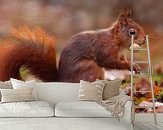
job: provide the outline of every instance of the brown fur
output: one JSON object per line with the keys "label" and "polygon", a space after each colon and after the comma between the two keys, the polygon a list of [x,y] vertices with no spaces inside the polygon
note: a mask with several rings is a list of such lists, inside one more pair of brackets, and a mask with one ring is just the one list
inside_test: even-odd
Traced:
{"label": "brown fur", "polygon": [[56,65],[56,60],[55,43],[53,38],[48,36],[45,32],[43,32],[40,28],[30,29],[26,27],[22,27],[18,29],[13,29],[11,32],[11,36],[6,40],[1,43],[0,52],[0,80],[5,81],[11,79],[9,78],[14,78],[21,79],[19,72],[20,68],[23,66],[28,69],[30,70],[30,72],[38,78],[44,81],[57,81],[58,77]]}
{"label": "brown fur", "polygon": [[[143,30],[140,25],[133,21],[130,16],[130,12],[126,9],[119,17],[117,21],[114,23],[112,27],[107,29],[103,30],[92,31],[84,32],[74,35],[71,39],[67,41],[66,45],[63,50],[59,61],[59,80],[63,82],[80,82],[80,80],[93,81],[97,79],[103,79],[104,77],[104,73],[103,69],[125,69],[130,70],[130,62],[128,62],[124,60],[123,61],[118,58],[121,51],[122,51],[129,48],[130,44],[131,37],[127,34],[130,28],[134,28],[137,32],[135,36],[135,42],[139,44],[144,44],[145,40],[145,35]],[[140,69],[137,65],[135,65],[133,70],[137,71]]]}
{"label": "brown fur", "polygon": [[[137,32],[135,36],[135,42],[139,44],[144,44],[144,32],[142,28],[136,23],[132,20],[130,16],[130,12],[125,10],[119,17],[117,21],[110,28],[103,30],[92,31],[86,32],[82,32],[73,36],[70,40],[68,40],[61,54],[58,71],[56,65],[56,58],[55,45],[54,39],[50,37],[44,32],[40,28],[30,29],[26,27],[22,27],[18,29],[14,29],[11,33],[11,35],[8,40],[2,41],[0,49],[0,80],[4,81],[10,78],[14,78],[21,79],[19,71],[21,67],[27,68],[33,75],[43,81],[51,81],[74,82],[79,82],[80,80],[93,81],[97,79],[104,79],[104,69],[126,69],[130,70],[130,63],[124,59],[124,60],[120,59],[119,55],[124,49],[128,49],[130,45],[130,41],[131,37],[127,34],[130,28],[134,28]],[[138,71],[139,67],[135,65],[133,70]]]}

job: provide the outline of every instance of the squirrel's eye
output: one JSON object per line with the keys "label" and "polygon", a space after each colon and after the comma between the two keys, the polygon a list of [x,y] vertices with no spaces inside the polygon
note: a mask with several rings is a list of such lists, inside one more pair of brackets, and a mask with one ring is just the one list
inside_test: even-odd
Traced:
{"label": "squirrel's eye", "polygon": [[129,30],[129,36],[135,35],[136,34],[136,30],[132,28]]}

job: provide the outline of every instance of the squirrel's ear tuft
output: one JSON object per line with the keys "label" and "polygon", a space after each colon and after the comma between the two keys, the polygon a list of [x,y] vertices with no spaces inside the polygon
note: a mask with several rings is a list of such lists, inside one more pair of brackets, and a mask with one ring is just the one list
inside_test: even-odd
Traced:
{"label": "squirrel's ear tuft", "polygon": [[126,18],[132,18],[133,13],[131,9],[126,8],[124,9],[123,9],[119,16],[119,18],[125,17]]}
{"label": "squirrel's ear tuft", "polygon": [[130,9],[125,8],[120,14],[118,18],[118,22],[123,25],[127,25],[128,21],[128,18],[129,20],[132,16],[132,10]]}

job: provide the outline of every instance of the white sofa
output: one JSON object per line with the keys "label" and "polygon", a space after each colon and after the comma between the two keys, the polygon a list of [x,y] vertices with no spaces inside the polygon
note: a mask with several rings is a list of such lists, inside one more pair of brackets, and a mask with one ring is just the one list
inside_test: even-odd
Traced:
{"label": "white sofa", "polygon": [[[119,123],[115,118],[111,117],[111,114],[104,109],[99,106],[99,110],[85,111],[80,110],[81,113],[77,112],[79,116],[75,116],[75,110],[70,110],[69,112],[68,108],[70,108],[75,105],[72,104],[77,101],[79,89],[79,84],[77,83],[56,83],[50,82],[48,83],[37,83],[36,88],[38,99],[38,100],[45,101],[49,102],[54,108],[55,116],[51,117],[50,116],[50,115],[46,117],[38,117],[32,118],[34,117],[22,118],[0,118],[0,130],[91,130],[89,129],[96,130],[120,130],[118,129],[125,130],[129,130],[130,128],[131,103],[132,102],[127,102],[125,106],[125,114],[123,118],[122,117]],[[86,108],[91,108],[91,105],[87,105]],[[67,111],[62,111],[64,106],[64,109],[65,107]],[[96,102],[92,102],[92,105],[98,105],[94,103]],[[78,109],[81,106],[77,104]],[[122,89],[119,93],[123,93]],[[84,101],[83,103],[87,104],[88,103]],[[99,111],[101,112],[99,115]]]}

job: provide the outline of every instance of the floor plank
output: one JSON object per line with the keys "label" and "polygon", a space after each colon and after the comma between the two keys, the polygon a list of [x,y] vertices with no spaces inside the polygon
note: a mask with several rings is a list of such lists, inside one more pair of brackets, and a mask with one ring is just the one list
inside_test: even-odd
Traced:
{"label": "floor plank", "polygon": [[142,124],[144,125],[152,130],[159,130],[161,129],[157,127],[157,124],[156,126],[153,122],[153,124],[150,122],[146,122]]}
{"label": "floor plank", "polygon": [[140,122],[135,124],[137,128],[139,128],[141,130],[149,130],[149,128],[145,126],[141,123]]}
{"label": "floor plank", "polygon": [[134,130],[141,130],[138,126],[137,128],[137,123],[135,123],[135,125],[133,129]]}
{"label": "floor plank", "polygon": [[163,123],[159,123],[158,125],[162,127],[163,127]]}
{"label": "floor plank", "polygon": [[158,123],[158,126],[157,124],[156,126],[154,122],[136,122],[135,125],[137,127],[134,127],[134,130],[163,130],[163,123]]}
{"label": "floor plank", "polygon": [[[140,114],[136,114],[135,117],[135,121],[138,122],[145,122],[143,121],[148,122],[154,122],[154,118],[152,112],[151,114],[147,113],[138,113]],[[157,121],[162,122],[163,122],[163,113],[161,114],[162,113],[158,113],[156,114],[157,118]]]}
{"label": "floor plank", "polygon": [[[152,125],[156,127],[161,130],[163,130],[163,123],[159,123],[156,125],[154,124],[156,123],[151,122],[153,123],[149,123]],[[162,126],[160,125],[162,124]]]}

